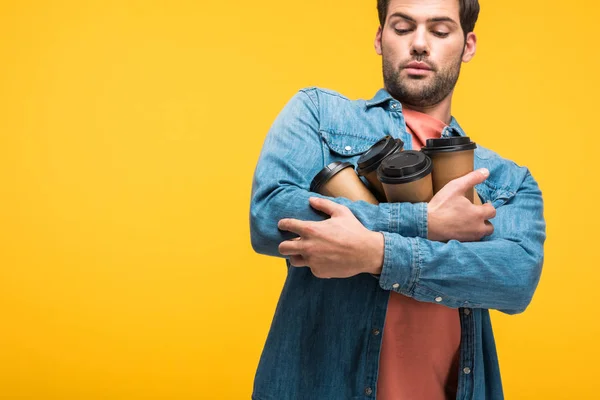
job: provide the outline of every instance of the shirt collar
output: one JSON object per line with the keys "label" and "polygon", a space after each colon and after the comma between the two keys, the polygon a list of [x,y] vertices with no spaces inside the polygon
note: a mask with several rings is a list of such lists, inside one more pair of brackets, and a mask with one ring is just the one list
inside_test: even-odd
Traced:
{"label": "shirt collar", "polygon": [[448,128],[450,131],[450,136],[466,136],[466,135],[464,131],[453,116],[451,116],[451,120],[449,125]]}
{"label": "shirt collar", "polygon": [[[374,106],[379,105],[386,102],[394,99],[389,93],[386,89],[382,88],[378,90],[373,98],[364,102],[367,109]],[[464,131],[453,116],[451,116],[451,120],[449,126],[446,128],[449,132],[449,136],[466,136]]]}
{"label": "shirt collar", "polygon": [[394,98],[383,88],[382,88],[377,91],[377,92],[373,98],[369,100],[367,100],[365,104],[367,108],[369,108],[373,106],[382,104],[383,103],[392,99]]}

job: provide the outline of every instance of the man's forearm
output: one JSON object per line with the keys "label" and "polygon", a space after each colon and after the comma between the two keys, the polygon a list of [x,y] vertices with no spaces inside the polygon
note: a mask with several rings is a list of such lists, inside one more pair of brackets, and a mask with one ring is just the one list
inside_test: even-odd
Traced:
{"label": "man's forearm", "polygon": [[293,218],[303,220],[318,221],[327,218],[311,208],[308,201],[309,197],[321,197],[326,198],[348,207],[359,221],[368,229],[377,232],[386,232],[397,233],[407,237],[427,237],[427,209],[425,203],[383,203],[375,205],[362,201],[354,202],[344,198],[332,198],[320,195],[298,187],[287,185],[271,188],[259,182],[257,185],[258,189],[253,192],[250,214],[250,220],[251,240],[254,250],[262,254],[281,257],[278,251],[278,247],[281,242],[291,238],[296,235],[277,229],[277,222],[284,218]]}
{"label": "man's forearm", "polygon": [[481,242],[462,243],[454,240],[447,243],[430,241],[422,238],[405,238],[396,234],[384,233],[385,239],[384,263],[380,277],[380,285],[383,289],[396,291],[420,301],[443,304],[449,307],[469,307],[495,309],[512,314],[524,311],[532,297],[540,277],[543,260],[543,255],[537,252],[533,253],[518,243],[503,239]]}
{"label": "man's forearm", "polygon": [[511,203],[498,207],[494,234],[479,242],[460,242],[453,239],[447,243],[431,241],[423,238],[407,238],[397,234],[384,232],[385,241],[384,258],[379,284],[383,289],[396,291],[420,301],[437,303],[452,307],[471,307],[497,309],[503,312],[512,314],[524,311],[531,299],[539,281],[544,257],[545,225],[541,193],[529,173],[523,185]]}

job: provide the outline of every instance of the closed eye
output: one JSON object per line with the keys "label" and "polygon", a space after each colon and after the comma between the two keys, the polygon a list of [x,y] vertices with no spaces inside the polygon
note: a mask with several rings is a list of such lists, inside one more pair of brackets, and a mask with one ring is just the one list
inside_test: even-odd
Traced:
{"label": "closed eye", "polygon": [[433,34],[438,37],[443,38],[447,37],[449,34],[448,32],[444,32],[434,31]]}

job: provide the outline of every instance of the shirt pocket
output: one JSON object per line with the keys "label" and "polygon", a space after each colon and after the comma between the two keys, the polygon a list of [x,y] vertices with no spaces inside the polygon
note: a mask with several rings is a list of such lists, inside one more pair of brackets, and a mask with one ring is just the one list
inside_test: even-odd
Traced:
{"label": "shirt pocket", "polygon": [[355,157],[361,155],[374,145],[379,140],[384,136],[379,137],[335,131],[327,130],[329,131],[321,131],[320,133],[326,147],[333,157]]}
{"label": "shirt pocket", "polygon": [[477,193],[483,198],[482,202],[486,203],[490,203],[496,208],[500,207],[508,202],[514,197],[515,193],[512,191],[505,188],[499,187],[492,182],[489,179],[476,186]]}

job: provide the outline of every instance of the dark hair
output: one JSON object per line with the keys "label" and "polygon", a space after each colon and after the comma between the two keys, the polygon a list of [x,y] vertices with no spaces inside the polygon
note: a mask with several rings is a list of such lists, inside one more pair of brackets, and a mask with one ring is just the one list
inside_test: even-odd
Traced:
{"label": "dark hair", "polygon": [[[465,38],[468,33],[473,31],[479,14],[480,8],[478,0],[458,0],[459,4],[460,23],[465,36]],[[387,15],[389,0],[377,0],[377,7],[380,25],[382,27],[384,26]]]}

